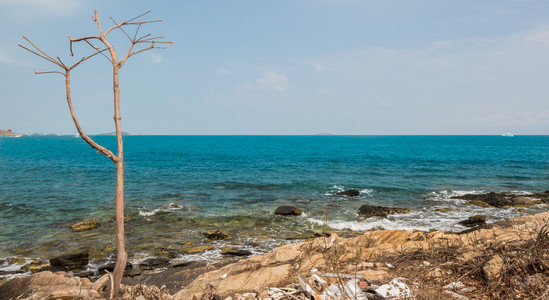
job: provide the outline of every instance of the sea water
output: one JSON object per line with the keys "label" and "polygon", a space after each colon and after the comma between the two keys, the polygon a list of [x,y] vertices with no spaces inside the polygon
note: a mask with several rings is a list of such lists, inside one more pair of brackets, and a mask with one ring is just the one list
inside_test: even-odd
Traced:
{"label": "sea water", "polygon": [[[547,210],[543,205],[520,212],[507,208],[485,208],[464,205],[466,201],[451,198],[465,193],[498,192],[528,193],[549,190],[549,136],[199,136],[125,136],[124,141],[125,173],[125,213],[135,219],[126,223],[126,240],[131,262],[155,255],[159,249],[170,249],[178,253],[180,260],[220,260],[220,247],[231,245],[262,253],[287,242],[287,238],[302,237],[325,230],[355,233],[373,229],[403,229],[459,231],[465,229],[456,222],[476,214],[487,214],[489,223],[515,216]],[[115,166],[107,157],[99,155],[82,140],[71,136],[47,137],[0,138],[0,257],[50,258],[67,253],[81,251],[98,251],[95,259],[100,260],[105,246],[115,247],[114,202]],[[358,216],[357,209],[364,204],[410,208],[411,213],[364,219]],[[89,231],[75,232],[69,228],[73,223],[88,219],[98,219],[101,227]],[[273,215],[274,210],[281,205],[293,205],[303,210],[303,214],[297,217]],[[201,231],[219,228],[233,238],[220,241],[208,241]],[[183,249],[190,245],[211,245],[216,247],[200,254],[184,254]],[[116,153],[116,142],[113,136],[95,136],[95,140]],[[335,196],[339,191],[355,189],[361,191],[358,197]],[[436,208],[451,208],[441,213]]]}

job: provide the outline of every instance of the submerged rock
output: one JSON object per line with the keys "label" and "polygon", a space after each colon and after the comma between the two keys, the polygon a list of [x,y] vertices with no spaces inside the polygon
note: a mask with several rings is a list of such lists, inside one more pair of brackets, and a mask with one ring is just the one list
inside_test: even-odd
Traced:
{"label": "submerged rock", "polygon": [[292,215],[294,216],[301,215],[303,211],[301,209],[297,208],[294,206],[280,206],[275,210],[274,214],[281,215]]}
{"label": "submerged rock", "polygon": [[221,249],[221,254],[223,255],[242,256],[248,256],[252,254],[251,251],[246,250],[237,248],[238,247],[226,247]]}
{"label": "submerged rock", "polygon": [[216,230],[210,230],[202,232],[202,233],[205,237],[209,239],[214,240],[230,239],[230,237],[218,229],[214,229]]}
{"label": "submerged rock", "polygon": [[188,254],[199,253],[209,250],[213,249],[216,247],[209,245],[207,246],[198,246],[186,248],[183,251]]}
{"label": "submerged rock", "polygon": [[374,206],[366,204],[360,207],[358,212],[360,216],[362,216],[367,218],[376,216],[385,217],[390,214],[405,214],[410,213],[410,210],[406,208],[388,207],[378,206]]}
{"label": "submerged rock", "polygon": [[69,271],[83,269],[89,262],[89,256],[88,252],[64,255],[50,259],[50,266],[55,270],[60,270]]}
{"label": "submerged rock", "polygon": [[83,231],[92,229],[100,226],[100,222],[97,220],[86,220],[79,222],[71,226],[71,229],[75,231]]}
{"label": "submerged rock", "polygon": [[342,196],[355,197],[360,195],[360,193],[359,191],[355,189],[350,189],[352,190],[347,190],[340,192],[339,192],[335,195],[339,196]]}
{"label": "submerged rock", "polygon": [[529,197],[540,199],[543,201],[548,201],[549,196],[546,192],[533,194],[525,196],[508,193],[501,193],[491,192],[484,194],[469,194],[458,196],[451,197],[454,199],[458,199],[469,200],[471,204],[472,204],[484,207],[494,207],[501,208],[505,207],[522,206],[532,206],[536,204],[532,199],[526,198]]}
{"label": "submerged rock", "polygon": [[166,258],[161,257],[158,257],[154,258],[150,258],[146,259],[140,263],[139,264],[139,265],[142,269],[149,270],[157,268],[166,267],[170,265],[170,260]]}
{"label": "submerged rock", "polygon": [[473,227],[479,225],[485,224],[487,216],[485,215],[476,215],[470,217],[466,220],[460,221],[459,224],[465,226],[469,227]]}

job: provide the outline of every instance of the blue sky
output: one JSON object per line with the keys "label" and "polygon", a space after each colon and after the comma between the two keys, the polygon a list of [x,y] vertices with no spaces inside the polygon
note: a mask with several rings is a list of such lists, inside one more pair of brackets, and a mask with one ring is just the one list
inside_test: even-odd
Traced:
{"label": "blue sky", "polygon": [[[0,0],[0,27],[4,28],[0,42],[0,129],[11,128],[18,132],[76,134],[65,103],[63,78],[59,75],[34,75],[32,70],[45,71],[55,67],[17,47],[24,34],[49,54],[70,61],[67,35],[74,37],[97,34],[97,27],[91,20],[93,9],[97,9],[104,27],[110,24],[108,17],[121,21],[151,10],[148,19],[162,19],[163,23],[150,24],[141,31],[164,36],[175,44],[171,49],[150,51],[129,59],[121,72],[123,130],[135,134],[408,134],[549,134],[549,2],[532,0],[464,1],[390,1],[332,0],[172,1]],[[73,98],[76,111],[84,130],[90,134],[114,131],[110,66],[104,58],[96,57],[72,72]],[[128,43],[114,34],[111,39],[121,53]],[[76,48],[76,56],[85,56],[87,48]]]}

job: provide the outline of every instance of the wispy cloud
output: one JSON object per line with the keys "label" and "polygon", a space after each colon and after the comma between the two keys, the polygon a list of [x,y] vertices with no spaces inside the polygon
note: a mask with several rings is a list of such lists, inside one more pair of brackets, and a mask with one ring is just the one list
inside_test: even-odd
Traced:
{"label": "wispy cloud", "polygon": [[162,56],[158,54],[152,53],[150,53],[150,61],[152,64],[156,64],[161,63],[164,61]]}
{"label": "wispy cloud", "polygon": [[271,72],[263,72],[263,77],[257,78],[255,84],[247,83],[243,86],[237,89],[247,89],[267,91],[271,91],[284,92],[289,89],[289,81],[287,77],[283,74]]}
{"label": "wispy cloud", "polygon": [[217,74],[222,76],[226,76],[231,75],[231,71],[228,70],[223,68],[220,68],[217,70]]}

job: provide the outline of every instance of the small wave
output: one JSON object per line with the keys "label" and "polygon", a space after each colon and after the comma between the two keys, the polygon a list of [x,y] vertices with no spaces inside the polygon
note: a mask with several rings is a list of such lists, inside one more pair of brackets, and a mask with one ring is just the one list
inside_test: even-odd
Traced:
{"label": "small wave", "polygon": [[467,191],[463,190],[443,190],[441,191],[433,191],[429,193],[429,199],[435,201],[451,201],[460,200],[458,199],[453,199],[453,197],[457,197],[462,196],[469,194],[480,194],[484,192],[485,191],[479,190],[481,191],[471,190]]}
{"label": "small wave", "polygon": [[[327,196],[333,196],[340,192],[351,189],[355,189],[353,188],[347,188],[341,185],[334,185],[329,188],[331,189],[324,193],[324,195]],[[363,188],[364,189],[359,189],[360,194],[368,194],[373,192],[374,191],[373,189]]]}
{"label": "small wave", "polygon": [[19,277],[24,277],[29,275],[32,273],[29,271],[24,271],[23,268],[31,263],[36,262],[36,260],[31,258],[23,258],[23,261],[21,261],[16,257],[8,257],[4,258],[0,258],[1,263],[0,266],[0,279],[4,280],[8,280]]}
{"label": "small wave", "polygon": [[170,203],[165,205],[164,205],[151,211],[139,211],[139,215],[144,217],[148,217],[153,216],[159,213],[165,213],[178,210],[181,210],[182,208],[181,206],[175,203]]}

